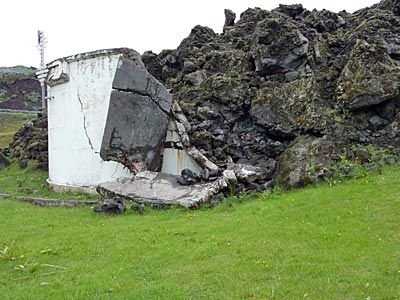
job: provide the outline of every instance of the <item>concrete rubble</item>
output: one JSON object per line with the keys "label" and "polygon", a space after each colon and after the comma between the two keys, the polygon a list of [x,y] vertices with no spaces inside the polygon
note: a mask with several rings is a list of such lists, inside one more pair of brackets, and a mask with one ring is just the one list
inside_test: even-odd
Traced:
{"label": "concrete rubble", "polygon": [[209,200],[213,195],[218,193],[223,186],[223,177],[211,182],[201,183],[185,186],[178,183],[178,176],[169,174],[150,171],[146,171],[138,174],[130,179],[125,178],[117,181],[113,181],[100,184],[97,188],[99,194],[106,198],[120,197],[120,198],[133,200],[139,203],[148,204],[158,208],[173,205],[180,205],[190,209],[198,208],[203,203]]}
{"label": "concrete rubble", "polygon": [[110,199],[105,199],[102,205],[94,207],[94,212],[108,214],[119,214],[123,213],[126,209],[126,208],[122,201],[118,197],[114,197]]}
{"label": "concrete rubble", "polygon": [[104,160],[114,160],[120,162],[134,172],[140,172],[145,170],[160,171],[162,166],[162,153],[166,136],[170,110],[172,103],[172,95],[157,80],[148,73],[142,64],[121,57],[113,81],[108,114],[100,154]]}

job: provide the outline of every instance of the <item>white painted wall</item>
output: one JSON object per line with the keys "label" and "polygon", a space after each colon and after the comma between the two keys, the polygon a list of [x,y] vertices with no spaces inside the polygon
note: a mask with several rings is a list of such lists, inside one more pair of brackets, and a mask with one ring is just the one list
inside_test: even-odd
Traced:
{"label": "white painted wall", "polygon": [[[49,136],[49,184],[55,186],[88,187],[95,187],[98,183],[114,180],[121,177],[130,177],[130,172],[117,162],[106,162],[102,160],[99,154],[107,116],[112,85],[120,54],[106,51],[100,51],[96,54],[91,53],[69,57],[55,61],[49,65],[48,110]],[[55,80],[63,73],[69,77],[69,81],[56,84]]]}

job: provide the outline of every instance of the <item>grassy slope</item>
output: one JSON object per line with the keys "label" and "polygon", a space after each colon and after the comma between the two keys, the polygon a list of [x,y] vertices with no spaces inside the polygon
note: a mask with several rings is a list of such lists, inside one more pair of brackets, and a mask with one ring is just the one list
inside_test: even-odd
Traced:
{"label": "grassy slope", "polygon": [[233,207],[223,204],[212,210],[187,211],[175,208],[165,211],[146,210],[144,216],[131,212],[115,217],[94,214],[89,208],[43,208],[10,200],[0,200],[0,245],[15,243],[11,250],[0,261],[0,293],[4,299],[384,299],[400,299],[400,171],[398,167],[385,170],[383,174],[331,186],[313,187],[275,195],[264,194],[255,199],[231,200]]}
{"label": "grassy slope", "polygon": [[20,129],[30,116],[30,115],[25,114],[21,113],[5,112],[0,112],[0,148],[6,148],[12,140],[14,134]]}

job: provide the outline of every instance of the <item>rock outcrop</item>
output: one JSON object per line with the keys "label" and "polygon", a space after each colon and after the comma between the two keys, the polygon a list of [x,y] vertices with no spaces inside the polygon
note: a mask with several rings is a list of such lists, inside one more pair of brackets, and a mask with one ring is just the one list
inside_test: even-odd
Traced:
{"label": "rock outcrop", "polygon": [[30,160],[37,160],[37,169],[48,170],[48,144],[47,115],[42,115],[40,114],[37,119],[27,123],[14,135],[14,139],[9,148],[10,153],[10,157],[18,160],[18,163],[21,168],[25,168]]}
{"label": "rock outcrop", "polygon": [[274,177],[275,180],[279,185],[287,187],[302,186],[315,181],[319,178],[325,178],[332,174],[333,171],[329,168],[332,161],[339,161],[344,142],[339,140],[333,140],[329,139],[325,136],[321,138],[317,138],[312,136],[298,136],[293,142],[281,155],[278,160],[277,168]]}
{"label": "rock outcrop", "polygon": [[[220,167],[225,168],[228,163],[245,164],[264,169],[268,176],[259,181],[259,188],[273,178],[279,184],[285,187],[302,185],[328,175],[322,173],[323,166],[337,161],[339,152],[357,145],[373,145],[383,147],[400,145],[399,125],[400,103],[399,88],[400,76],[400,35],[399,0],[385,0],[374,6],[360,10],[354,13],[307,10],[300,5],[282,5],[271,11],[256,8],[246,10],[235,23],[235,13],[226,9],[223,34],[215,33],[211,28],[195,26],[189,36],[183,40],[177,49],[163,51],[158,55],[146,51],[142,57],[149,71],[168,87],[190,122],[191,126],[190,139],[194,145]],[[318,174],[308,175],[311,166],[318,166]],[[277,173],[271,172],[271,159],[277,166]],[[315,151],[316,157],[306,152]]]}

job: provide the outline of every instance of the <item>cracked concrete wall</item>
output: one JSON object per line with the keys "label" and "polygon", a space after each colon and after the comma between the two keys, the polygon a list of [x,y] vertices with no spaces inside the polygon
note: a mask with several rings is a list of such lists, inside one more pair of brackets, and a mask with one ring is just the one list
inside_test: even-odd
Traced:
{"label": "cracked concrete wall", "polygon": [[172,96],[164,86],[148,73],[143,64],[140,60],[136,61],[120,58],[112,85],[112,89],[107,119],[101,148],[100,155],[104,160],[111,160],[120,162],[130,169],[132,172],[137,173],[147,170],[156,171],[161,171],[162,163],[162,155],[167,132],[167,126],[171,114]]}
{"label": "cracked concrete wall", "polygon": [[48,65],[49,72],[48,77],[48,97],[49,147],[49,183],[54,186],[81,187],[94,187],[99,183],[122,177],[130,177],[130,172],[117,162],[112,161],[104,162],[99,155],[109,106],[111,88],[118,62],[122,54],[111,50],[107,52],[103,50],[74,56],[57,60]]}

